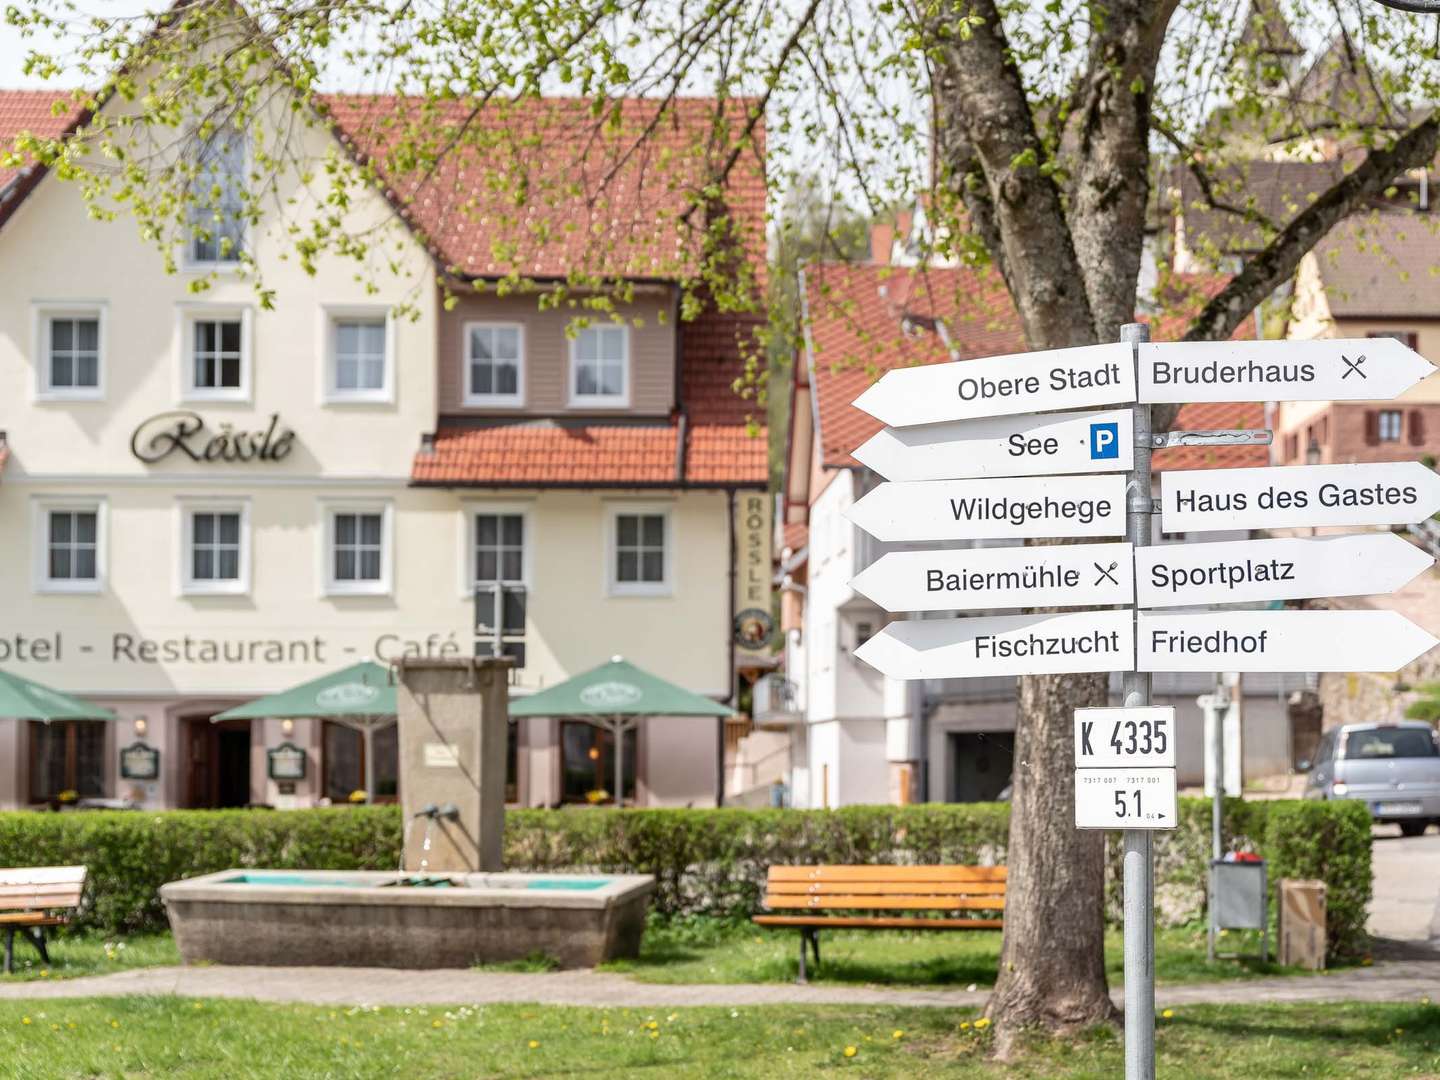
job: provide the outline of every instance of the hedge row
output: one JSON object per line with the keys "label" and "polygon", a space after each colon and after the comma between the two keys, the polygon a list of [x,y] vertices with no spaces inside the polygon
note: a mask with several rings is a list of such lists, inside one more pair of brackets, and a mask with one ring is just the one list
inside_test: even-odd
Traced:
{"label": "hedge row", "polygon": [[[1004,863],[1009,806],[1001,804],[931,804],[906,807],[852,807],[831,811],[763,810],[517,810],[507,815],[506,866],[511,869],[542,871],[579,870],[652,873],[658,880],[653,909],[663,917],[693,915],[744,918],[757,909],[767,866],[777,863]],[[90,868],[91,900],[79,923],[113,933],[165,926],[157,889],[165,881],[232,868],[390,869],[398,863],[401,817],[396,807],[358,807],[285,812],[227,811],[0,813],[0,867],[83,863]],[[1365,913],[1371,890],[1369,819],[1364,807],[1350,802],[1230,802],[1226,810],[1231,849],[1253,850],[1269,858],[1271,884],[1285,877],[1320,878],[1329,885],[1329,930],[1332,950],[1344,953],[1363,949]],[[1183,922],[1203,912],[1205,871],[1209,853],[1209,802],[1184,799],[1179,830],[1156,834],[1158,908],[1170,922]],[[1109,901],[1113,918],[1119,915],[1118,845],[1112,845]]]}

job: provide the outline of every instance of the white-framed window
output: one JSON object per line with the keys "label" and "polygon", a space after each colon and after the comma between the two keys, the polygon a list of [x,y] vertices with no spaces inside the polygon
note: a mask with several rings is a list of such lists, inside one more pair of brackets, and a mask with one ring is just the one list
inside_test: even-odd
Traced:
{"label": "white-framed window", "polygon": [[220,594],[244,594],[250,589],[251,550],[248,502],[192,502],[187,500],[181,503],[181,592],[187,595]]}
{"label": "white-framed window", "polygon": [[664,506],[616,504],[608,508],[607,539],[607,578],[611,595],[664,595],[673,591],[674,571],[669,508]]}
{"label": "white-framed window", "polygon": [[629,405],[630,397],[629,363],[630,359],[629,327],[616,324],[604,324],[582,328],[571,341],[570,388],[569,402],[571,406],[608,407],[624,407]]}
{"label": "white-framed window", "polygon": [[38,400],[100,400],[104,394],[105,306],[101,304],[47,304],[35,305],[34,347],[36,362]]}
{"label": "white-framed window", "polygon": [[516,510],[492,508],[476,508],[471,513],[471,527],[472,583],[477,585],[498,582],[509,584],[524,584],[527,580],[527,525],[526,514]]}
{"label": "white-framed window", "polygon": [[464,404],[468,406],[489,407],[519,407],[524,405],[525,347],[524,325],[516,323],[467,322],[464,327]]}
{"label": "white-framed window", "polygon": [[252,350],[251,311],[246,307],[181,307],[178,322],[181,364],[181,397],[185,400],[220,401],[249,401],[251,396]]}
{"label": "white-framed window", "polygon": [[246,239],[245,202],[248,159],[246,140],[242,134],[227,124],[204,139],[197,136],[194,147],[196,174],[186,198],[186,265],[198,268],[230,267],[239,262]]}
{"label": "white-framed window", "polygon": [[393,561],[393,516],[389,502],[336,501],[324,502],[323,576],[326,595],[385,595],[392,591]]}
{"label": "white-framed window", "polygon": [[364,403],[394,401],[394,328],[386,310],[373,308],[327,307],[322,310],[322,328],[326,361],[321,399],[331,403],[359,402]]}
{"label": "white-framed window", "polygon": [[94,496],[60,499],[39,498],[34,505],[34,523],[35,581],[37,590],[43,592],[96,593],[103,589],[106,549],[106,518],[104,501]]}
{"label": "white-framed window", "polygon": [[1378,435],[1381,442],[1400,441],[1402,437],[1403,425],[1403,413],[1399,410],[1380,410],[1378,417]]}

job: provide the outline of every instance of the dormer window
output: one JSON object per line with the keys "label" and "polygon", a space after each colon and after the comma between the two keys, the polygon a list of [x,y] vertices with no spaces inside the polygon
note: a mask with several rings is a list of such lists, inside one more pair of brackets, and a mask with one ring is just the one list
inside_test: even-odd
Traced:
{"label": "dormer window", "polygon": [[629,377],[630,355],[628,326],[608,324],[581,329],[571,343],[571,372],[570,403],[571,407],[624,407],[629,405]]}
{"label": "dormer window", "polygon": [[198,149],[196,174],[186,207],[188,240],[187,257],[189,263],[198,265],[233,264],[239,261],[245,234],[246,147],[244,137],[232,127],[225,126],[203,141]]}

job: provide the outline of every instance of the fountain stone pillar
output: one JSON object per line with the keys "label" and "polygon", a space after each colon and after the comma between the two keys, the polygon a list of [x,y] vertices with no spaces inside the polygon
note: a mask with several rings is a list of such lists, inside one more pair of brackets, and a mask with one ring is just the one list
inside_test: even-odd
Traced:
{"label": "fountain stone pillar", "polygon": [[[403,868],[408,871],[447,872],[492,872],[502,870],[509,672],[513,664],[507,659],[446,659],[407,658],[396,662],[399,784],[404,820]],[[421,850],[427,833],[430,839],[429,851]],[[442,813],[425,814],[432,807]]]}

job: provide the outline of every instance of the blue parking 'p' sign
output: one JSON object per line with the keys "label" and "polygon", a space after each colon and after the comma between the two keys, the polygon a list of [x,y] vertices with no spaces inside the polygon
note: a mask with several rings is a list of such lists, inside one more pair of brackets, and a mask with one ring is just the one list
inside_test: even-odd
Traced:
{"label": "blue parking 'p' sign", "polygon": [[1119,458],[1119,425],[1113,421],[1105,423],[1091,423],[1090,428],[1090,455],[1093,460],[1114,459]]}

